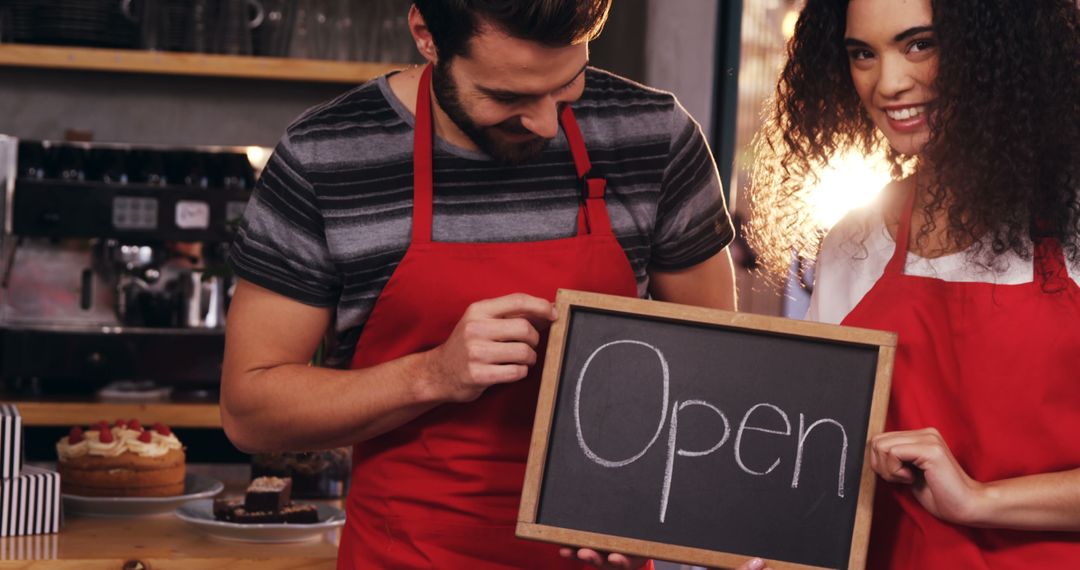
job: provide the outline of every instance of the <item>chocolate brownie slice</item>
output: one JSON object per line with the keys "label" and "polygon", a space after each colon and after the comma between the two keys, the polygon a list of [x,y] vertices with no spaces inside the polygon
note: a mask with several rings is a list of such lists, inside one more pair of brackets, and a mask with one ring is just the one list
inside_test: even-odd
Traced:
{"label": "chocolate brownie slice", "polygon": [[286,523],[297,524],[311,524],[318,523],[318,512],[316,506],[311,504],[304,504],[302,505],[291,505],[285,508],[282,512]]}
{"label": "chocolate brownie slice", "polygon": [[216,520],[228,522],[235,522],[234,517],[236,509],[242,507],[243,501],[236,499],[227,499],[217,498],[213,500],[213,515]]}
{"label": "chocolate brownie slice", "polygon": [[232,522],[244,524],[254,524],[281,523],[285,522],[284,515],[280,512],[271,512],[267,511],[255,512],[247,511],[244,507],[239,507],[234,510]]}
{"label": "chocolate brownie slice", "polygon": [[259,477],[251,482],[247,489],[244,502],[244,509],[249,513],[264,512],[279,513],[282,509],[290,504],[291,494],[291,478]]}

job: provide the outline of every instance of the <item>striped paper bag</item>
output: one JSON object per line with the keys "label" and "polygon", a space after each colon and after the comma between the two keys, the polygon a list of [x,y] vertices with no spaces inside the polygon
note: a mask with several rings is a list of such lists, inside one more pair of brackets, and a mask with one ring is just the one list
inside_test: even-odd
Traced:
{"label": "striped paper bag", "polygon": [[12,404],[0,403],[0,479],[8,480],[19,476],[23,458],[22,441],[22,422],[17,408]]}
{"label": "striped paper bag", "polygon": [[60,475],[56,472],[32,466],[26,466],[17,478],[3,480],[0,485],[0,537],[53,533],[58,532],[60,527],[61,500],[60,493]]}

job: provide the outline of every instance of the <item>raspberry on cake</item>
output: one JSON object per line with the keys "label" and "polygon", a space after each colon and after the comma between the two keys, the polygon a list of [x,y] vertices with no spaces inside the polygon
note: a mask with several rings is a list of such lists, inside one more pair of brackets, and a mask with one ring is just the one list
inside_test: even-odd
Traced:
{"label": "raspberry on cake", "polygon": [[60,439],[56,444],[62,491],[67,494],[86,496],[129,497],[149,497],[181,495],[184,489],[185,457],[183,445],[166,426],[157,423],[154,430],[145,430],[137,420],[119,420],[112,426],[103,420],[84,431],[80,426],[73,427],[68,435]]}

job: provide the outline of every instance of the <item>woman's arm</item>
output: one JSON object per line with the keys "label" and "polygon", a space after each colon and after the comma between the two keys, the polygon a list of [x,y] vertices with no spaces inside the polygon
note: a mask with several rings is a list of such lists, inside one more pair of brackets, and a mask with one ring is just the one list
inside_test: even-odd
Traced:
{"label": "woman's arm", "polygon": [[920,430],[891,432],[875,436],[871,442],[871,466],[885,481],[911,485],[914,496],[929,512],[946,521],[967,526],[1024,530],[1080,531],[1080,468],[1065,471],[1031,475],[982,483],[971,478],[959,464],[939,432],[934,427]]}

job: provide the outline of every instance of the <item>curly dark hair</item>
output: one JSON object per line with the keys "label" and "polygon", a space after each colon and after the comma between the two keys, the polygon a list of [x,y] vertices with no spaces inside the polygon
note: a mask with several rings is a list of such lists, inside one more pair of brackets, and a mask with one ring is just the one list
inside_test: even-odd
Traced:
{"label": "curly dark hair", "polygon": [[[946,242],[960,250],[973,243],[972,255],[989,264],[996,256],[1011,251],[1028,260],[1031,256],[1030,237],[1055,237],[1063,246],[1070,264],[1077,262],[1080,229],[1080,8],[1075,0],[932,0],[934,32],[939,48],[935,111],[930,120],[930,138],[919,158],[933,164],[924,207],[928,222],[916,230],[916,239],[923,240],[934,230],[934,214],[944,214]],[[839,150],[852,149],[886,160],[897,178],[917,167],[916,158],[901,156],[890,148],[861,104],[852,81],[844,41],[848,0],[807,0],[788,47],[788,59],[755,144],[755,165],[750,193],[752,214],[748,233],[768,274],[774,277],[787,273],[792,251],[813,257],[822,236],[812,223],[802,188],[818,168]],[[983,237],[988,237],[989,249],[981,247]]]}

